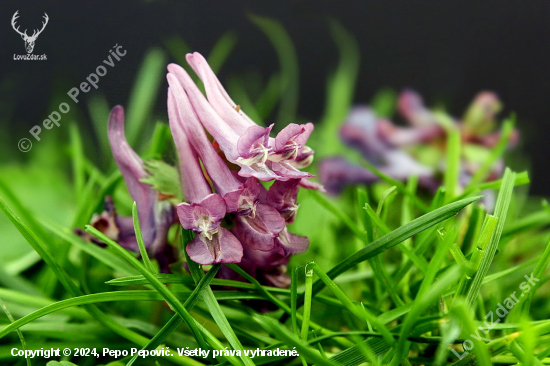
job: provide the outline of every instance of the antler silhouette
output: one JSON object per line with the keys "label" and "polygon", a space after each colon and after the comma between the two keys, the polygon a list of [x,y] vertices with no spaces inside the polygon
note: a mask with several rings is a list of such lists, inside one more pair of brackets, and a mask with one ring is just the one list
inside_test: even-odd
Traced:
{"label": "antler silhouette", "polygon": [[45,22],[42,22],[42,29],[38,30],[40,31],[34,30],[33,35],[29,38],[37,38],[38,36],[44,29],[48,23],[49,19],[48,15],[45,12],[45,15],[43,17],[45,18]]}
{"label": "antler silhouette", "polygon": [[12,19],[11,23],[13,28],[16,32],[22,36],[24,36],[28,37],[28,35],[26,33],[26,28],[24,32],[19,31],[19,27],[18,25],[16,29],[16,19],[19,17],[18,12],[19,11],[16,11],[12,18]]}

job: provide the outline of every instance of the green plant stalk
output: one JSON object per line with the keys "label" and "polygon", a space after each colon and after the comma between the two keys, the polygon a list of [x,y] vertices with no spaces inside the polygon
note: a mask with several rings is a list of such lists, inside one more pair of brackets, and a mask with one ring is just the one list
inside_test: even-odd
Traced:
{"label": "green plant stalk", "polygon": [[512,192],[514,187],[515,175],[511,170],[507,168],[504,174],[503,183],[497,199],[494,215],[498,220],[494,232],[482,258],[481,263],[466,297],[466,301],[470,308],[472,308],[478,296],[483,280],[487,273],[491,264],[497,249],[506,219],[507,212],[509,207],[512,196]]}
{"label": "green plant stalk", "polygon": [[478,271],[485,253],[485,251],[495,231],[498,221],[498,217],[486,214],[480,233],[476,242],[476,246],[474,250],[470,261],[465,266],[467,270],[464,277],[460,281],[454,298],[461,297],[465,297],[471,286]]}

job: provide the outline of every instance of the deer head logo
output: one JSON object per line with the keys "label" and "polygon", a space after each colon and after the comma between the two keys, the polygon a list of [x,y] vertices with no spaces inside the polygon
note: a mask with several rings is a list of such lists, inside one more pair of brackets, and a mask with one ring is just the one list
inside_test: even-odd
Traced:
{"label": "deer head logo", "polygon": [[32,35],[30,36],[27,35],[26,30],[23,32],[19,31],[19,26],[16,27],[16,20],[19,16],[17,10],[12,18],[11,24],[14,30],[19,34],[20,34],[25,43],[25,48],[28,54],[32,53],[34,48],[35,42],[37,38],[47,25],[49,19],[46,12],[44,16],[45,20],[42,24],[42,29],[38,30],[35,29]]}

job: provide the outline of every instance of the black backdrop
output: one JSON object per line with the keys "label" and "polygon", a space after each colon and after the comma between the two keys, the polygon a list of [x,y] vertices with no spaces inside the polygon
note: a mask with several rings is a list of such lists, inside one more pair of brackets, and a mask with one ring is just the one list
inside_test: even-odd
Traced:
{"label": "black backdrop", "polygon": [[[335,65],[337,58],[336,49],[330,37],[326,20],[328,16],[336,18],[356,36],[361,48],[361,68],[355,99],[357,103],[366,102],[382,87],[402,88],[411,87],[422,93],[429,103],[444,101],[450,111],[459,116],[478,90],[496,90],[509,111],[517,112],[524,139],[524,149],[532,160],[533,194],[549,194],[550,188],[546,182],[550,175],[547,167],[550,100],[550,1],[418,1],[234,1],[230,0],[210,1],[159,0],[149,1],[67,1],[63,0],[29,1],[0,0],[0,72],[2,112],[0,119],[4,135],[13,136],[14,141],[49,114],[49,96],[53,87],[63,85],[67,90],[84,80],[102,61],[111,47],[118,43],[129,52],[122,62],[100,80],[100,89],[112,104],[125,103],[144,51],[152,46],[162,46],[162,39],[179,33],[196,51],[207,53],[222,33],[230,28],[238,32],[238,46],[222,70],[222,75],[256,69],[267,75],[278,69],[276,54],[264,35],[246,17],[247,12],[273,17],[282,22],[294,41],[301,66],[299,114],[313,121],[319,117],[323,109],[326,75]],[[51,20],[36,44],[35,54],[47,53],[48,60],[43,62],[13,61],[13,54],[24,54],[23,42],[10,26],[10,19],[18,9],[21,29],[36,27],[45,11]],[[161,95],[157,107],[160,113],[165,107],[165,96]]]}

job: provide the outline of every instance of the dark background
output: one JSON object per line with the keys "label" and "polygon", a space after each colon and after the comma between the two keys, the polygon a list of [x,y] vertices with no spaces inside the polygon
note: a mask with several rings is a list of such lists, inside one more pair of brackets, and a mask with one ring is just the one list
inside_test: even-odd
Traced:
{"label": "dark background", "polygon": [[[0,0],[0,67],[1,99],[0,128],[15,141],[50,113],[51,91],[56,88],[67,90],[83,81],[101,62],[116,43],[129,52],[119,64],[101,79],[99,88],[112,104],[125,103],[144,52],[152,46],[163,47],[162,39],[178,34],[195,50],[207,54],[217,39],[226,31],[232,29],[239,33],[238,45],[221,71],[222,82],[225,74],[240,73],[255,69],[268,76],[279,68],[275,51],[263,33],[247,19],[247,12],[272,17],[282,22],[296,46],[300,64],[300,115],[315,122],[322,114],[325,95],[326,76],[337,64],[337,52],[326,25],[328,17],[335,17],[357,38],[361,49],[361,70],[356,89],[355,102],[368,102],[377,90],[387,86],[398,90],[409,86],[420,92],[430,105],[443,101],[452,114],[459,116],[479,90],[496,90],[506,107],[505,112],[516,111],[524,141],[522,148],[532,160],[532,194],[549,194],[550,190],[546,182],[550,175],[547,168],[550,97],[550,1],[272,1],[184,1],[166,0],[144,1],[22,1]],[[44,11],[49,15],[50,22],[37,41],[34,54],[47,54],[48,61],[13,61],[13,54],[25,54],[22,39],[11,28],[11,16],[19,9],[21,30],[39,27]],[[166,98],[161,94],[157,107],[158,113],[164,113]]]}

